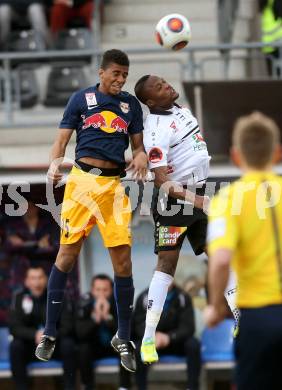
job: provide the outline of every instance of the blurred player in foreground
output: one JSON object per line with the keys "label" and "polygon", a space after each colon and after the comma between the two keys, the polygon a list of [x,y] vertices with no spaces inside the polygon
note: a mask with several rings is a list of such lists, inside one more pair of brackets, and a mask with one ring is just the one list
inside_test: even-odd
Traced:
{"label": "blurred player in foreground", "polygon": [[[209,199],[205,194],[205,183],[208,176],[210,158],[205,141],[202,137],[197,120],[191,113],[189,109],[181,107],[175,103],[179,95],[165,80],[157,76],[145,75],[135,85],[135,94],[140,101],[148,106],[150,113],[147,118],[144,127],[144,144],[149,160],[149,166],[155,175],[155,194],[152,207],[155,224],[155,251],[158,255],[158,264],[149,288],[145,331],[141,348],[141,356],[144,363],[152,363],[158,360],[155,342],[155,333],[163,308],[169,287],[173,280],[183,240],[187,237],[196,255],[203,253],[206,243],[206,237],[207,217],[203,210]],[[172,172],[168,173],[168,165]]]}
{"label": "blurred player in foreground", "polygon": [[281,147],[279,141],[279,129],[271,119],[259,113],[255,113],[249,116],[239,119],[235,126],[231,154],[233,161],[243,172],[243,177],[224,189],[212,200],[209,212],[208,240],[210,305],[206,308],[205,317],[207,325],[213,327],[225,317],[225,307],[223,299],[223,292],[226,287],[231,263],[236,273],[238,282],[237,303],[241,313],[239,336],[235,340],[235,352],[237,363],[236,381],[238,390],[251,390],[282,389],[281,362],[282,358],[282,178],[272,172],[272,165],[281,158]]}
{"label": "blurred player in foreground", "polygon": [[135,97],[122,90],[128,76],[129,62],[127,55],[121,51],[113,49],[104,53],[99,73],[100,83],[94,86],[79,91],[72,95],[65,110],[58,134],[51,151],[51,164],[48,174],[50,179],[56,184],[62,176],[55,161],[65,155],[66,147],[75,129],[77,134],[76,160],[68,179],[65,190],[61,213],[62,225],[60,248],[49,279],[48,288],[47,319],[43,337],[36,350],[36,356],[40,359],[46,361],[50,359],[55,348],[56,326],[60,314],[67,277],[78,257],[83,241],[89,234],[93,226],[97,224],[112,261],[114,272],[114,293],[117,305],[118,321],[118,331],[111,341],[112,346],[120,354],[122,366],[130,371],[135,371],[136,367],[134,345],[130,340],[130,327],[134,293],[131,258],[131,235],[130,228],[131,212],[129,200],[120,182],[120,176],[124,171],[125,164],[124,153],[128,146],[130,137],[133,154],[133,159],[127,169],[132,169],[133,175],[138,179],[145,177],[147,169],[147,158],[143,144],[143,118],[141,106]]}

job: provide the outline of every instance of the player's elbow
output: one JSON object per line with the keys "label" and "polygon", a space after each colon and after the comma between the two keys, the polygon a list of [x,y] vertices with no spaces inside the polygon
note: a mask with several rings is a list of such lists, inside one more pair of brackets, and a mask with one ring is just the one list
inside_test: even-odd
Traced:
{"label": "player's elbow", "polygon": [[231,265],[230,264],[232,256],[232,251],[229,249],[221,248],[223,249],[219,249],[215,252],[210,261],[216,263],[219,268],[227,268]]}

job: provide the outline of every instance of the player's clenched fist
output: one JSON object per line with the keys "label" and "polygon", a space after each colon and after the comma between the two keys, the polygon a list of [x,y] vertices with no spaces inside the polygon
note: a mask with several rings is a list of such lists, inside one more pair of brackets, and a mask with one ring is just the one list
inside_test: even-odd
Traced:
{"label": "player's clenched fist", "polygon": [[48,170],[47,175],[48,182],[52,183],[55,185],[62,179],[63,175],[60,171],[59,169],[59,165],[53,162],[52,162]]}
{"label": "player's clenched fist", "polygon": [[194,206],[197,208],[203,209],[203,210],[207,215],[208,213],[210,203],[210,199],[209,196],[205,195],[204,196],[196,195],[195,197]]}

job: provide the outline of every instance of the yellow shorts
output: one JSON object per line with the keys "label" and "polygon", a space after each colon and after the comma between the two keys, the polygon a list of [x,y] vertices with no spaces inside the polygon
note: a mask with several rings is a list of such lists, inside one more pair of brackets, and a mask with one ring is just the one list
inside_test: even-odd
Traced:
{"label": "yellow shorts", "polygon": [[76,242],[80,239],[88,236],[94,225],[97,224],[103,239],[105,247],[113,247],[121,245],[131,245],[131,232],[130,228],[131,218],[131,207],[129,198],[125,194],[124,188],[121,184],[119,176],[113,176],[109,177],[92,174],[77,168],[73,167],[66,184],[61,214],[61,244],[71,244]]}

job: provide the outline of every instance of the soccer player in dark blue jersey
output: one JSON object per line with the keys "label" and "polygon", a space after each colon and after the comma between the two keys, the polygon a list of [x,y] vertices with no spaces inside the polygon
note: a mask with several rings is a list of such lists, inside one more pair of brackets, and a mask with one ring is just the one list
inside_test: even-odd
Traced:
{"label": "soccer player in dark blue jersey", "polygon": [[58,164],[52,164],[56,159],[64,157],[66,147],[75,129],[77,138],[75,163],[68,178],[65,190],[61,216],[62,222],[60,248],[49,278],[46,326],[41,341],[36,350],[36,357],[47,362],[51,357],[55,347],[56,327],[60,314],[67,277],[78,257],[84,238],[88,236],[93,226],[97,224],[112,261],[114,272],[114,289],[118,315],[118,330],[112,341],[112,346],[120,355],[122,364],[128,371],[136,371],[134,344],[130,340],[130,326],[134,293],[131,258],[131,239],[130,226],[131,212],[129,200],[120,182],[120,176],[124,172],[125,164],[124,153],[131,139],[133,159],[128,168],[132,169],[135,177],[140,180],[145,177],[147,169],[147,157],[144,150],[142,134],[143,126],[142,108],[136,98],[122,90],[128,76],[129,62],[127,55],[121,51],[113,49],[104,53],[99,73],[100,83],[96,85],[74,93],[67,104],[51,153],[51,164],[47,175],[55,184],[63,177]]}

